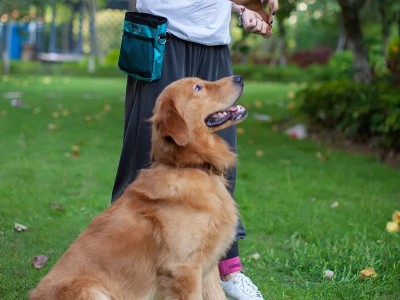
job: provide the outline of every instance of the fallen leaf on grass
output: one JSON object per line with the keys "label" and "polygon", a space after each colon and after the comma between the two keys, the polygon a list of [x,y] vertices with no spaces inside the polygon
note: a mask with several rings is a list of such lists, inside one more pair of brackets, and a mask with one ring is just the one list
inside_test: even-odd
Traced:
{"label": "fallen leaf on grass", "polygon": [[337,208],[339,206],[339,202],[335,201],[337,202],[333,202],[331,205],[331,208]]}
{"label": "fallen leaf on grass", "polygon": [[327,156],[326,156],[320,152],[316,152],[316,158],[319,160],[323,161],[327,160]]}
{"label": "fallen leaf on grass", "polygon": [[64,207],[63,204],[61,204],[56,202],[52,202],[49,204],[52,209],[58,211],[64,211]]}
{"label": "fallen leaf on grass", "polygon": [[242,135],[245,134],[245,130],[243,128],[239,127],[237,127],[237,131],[236,129],[238,135]]}
{"label": "fallen leaf on grass", "polygon": [[92,121],[93,119],[93,117],[89,115],[87,115],[84,117],[84,121],[87,122],[87,123]]}
{"label": "fallen leaf on grass", "polygon": [[14,223],[14,228],[17,232],[21,232],[27,230],[27,226],[23,225],[24,224]]}
{"label": "fallen leaf on grass", "polygon": [[375,272],[374,268],[371,268],[369,267],[365,269],[360,272],[360,276],[362,279],[373,278],[377,277],[377,273]]}
{"label": "fallen leaf on grass", "polygon": [[68,116],[69,114],[69,110],[68,109],[64,109],[61,111],[61,115],[64,117]]}
{"label": "fallen leaf on grass", "polygon": [[103,110],[107,112],[111,110],[111,105],[110,104],[106,104],[103,106]]}
{"label": "fallen leaf on grass", "polygon": [[256,152],[256,156],[260,157],[263,156],[264,156],[264,152],[261,150],[257,150]]}
{"label": "fallen leaf on grass", "polygon": [[400,232],[400,228],[399,224],[398,224],[394,222],[388,222],[386,226],[386,230],[391,233],[394,232]]}
{"label": "fallen leaf on grass", "polygon": [[53,131],[57,130],[58,128],[59,127],[55,124],[52,123],[48,124],[48,130]]}
{"label": "fallen leaf on grass", "polygon": [[36,115],[40,113],[41,113],[42,109],[41,107],[35,107],[32,111],[33,114]]}
{"label": "fallen leaf on grass", "polygon": [[399,224],[400,222],[400,211],[395,211],[392,216],[392,221],[395,223]]}
{"label": "fallen leaf on grass", "polygon": [[291,91],[292,92],[288,92],[287,96],[289,99],[293,99],[295,97],[295,93]]}
{"label": "fallen leaf on grass", "polygon": [[47,77],[43,77],[42,79],[42,83],[46,85],[49,85],[51,82],[51,78],[46,76]]}
{"label": "fallen leaf on grass", "polygon": [[253,102],[255,107],[257,108],[261,108],[263,105],[261,101],[257,100],[256,100]]}
{"label": "fallen leaf on grass", "polygon": [[48,260],[48,257],[44,255],[37,255],[39,256],[35,256],[32,260],[32,262],[33,266],[37,269],[40,269],[44,267]]}

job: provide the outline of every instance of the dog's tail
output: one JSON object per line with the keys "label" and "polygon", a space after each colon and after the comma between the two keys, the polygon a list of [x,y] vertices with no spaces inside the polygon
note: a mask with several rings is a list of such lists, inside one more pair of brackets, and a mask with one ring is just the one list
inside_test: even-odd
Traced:
{"label": "dog's tail", "polygon": [[69,280],[65,280],[55,286],[44,283],[40,283],[38,287],[30,292],[29,297],[30,300],[116,300],[106,288],[102,286],[100,282],[94,278],[88,277],[80,277]]}

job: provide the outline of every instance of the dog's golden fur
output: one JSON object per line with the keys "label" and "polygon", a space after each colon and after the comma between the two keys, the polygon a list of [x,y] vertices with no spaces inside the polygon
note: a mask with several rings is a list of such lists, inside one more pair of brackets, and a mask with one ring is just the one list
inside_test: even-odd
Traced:
{"label": "dog's golden fur", "polygon": [[218,263],[233,241],[237,219],[237,211],[233,200],[226,189],[223,177],[205,170],[206,165],[224,172],[235,164],[235,156],[224,141],[214,132],[239,121],[229,121],[220,126],[211,128],[206,126],[204,120],[209,114],[225,109],[236,101],[242,92],[243,84],[231,76],[215,82],[208,82],[195,78],[186,78],[172,84],[161,93],[156,104],[152,120],[152,166],[140,172],[137,178],[126,190],[120,198],[103,213],[95,218],[30,294],[30,300],[121,300],[144,299],[226,299],[219,283]]}

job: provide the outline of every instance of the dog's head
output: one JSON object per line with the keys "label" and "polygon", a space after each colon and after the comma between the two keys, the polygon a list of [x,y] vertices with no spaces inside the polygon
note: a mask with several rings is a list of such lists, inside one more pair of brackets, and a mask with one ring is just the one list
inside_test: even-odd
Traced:
{"label": "dog's head", "polygon": [[157,100],[153,113],[152,122],[152,155],[154,160],[159,160],[178,165],[186,165],[204,163],[215,163],[214,159],[220,159],[221,154],[226,155],[225,162],[231,166],[233,153],[229,154],[229,148],[225,142],[214,133],[242,121],[246,117],[247,113],[243,107],[235,104],[243,92],[243,82],[241,77],[237,75],[211,82],[202,80],[198,78],[185,78],[177,81],[166,87]]}

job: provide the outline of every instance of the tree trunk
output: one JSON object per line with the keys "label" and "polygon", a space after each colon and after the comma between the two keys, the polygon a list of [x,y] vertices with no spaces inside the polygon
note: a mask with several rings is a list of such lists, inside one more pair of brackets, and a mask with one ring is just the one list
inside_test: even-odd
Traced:
{"label": "tree trunk", "polygon": [[51,52],[56,52],[56,2],[57,1],[53,0],[51,5],[52,13],[52,18],[50,28],[50,32],[49,43],[48,52],[53,53]]}
{"label": "tree trunk", "polygon": [[381,18],[381,32],[383,40],[383,47],[382,49],[383,53],[382,53],[385,58],[388,42],[389,44],[390,34],[390,22],[388,19],[388,11],[389,5],[388,1],[384,0],[380,0],[378,4],[380,16]]}
{"label": "tree trunk", "polygon": [[365,1],[339,0],[337,1],[341,7],[341,12],[342,14],[344,27],[349,45],[349,47],[353,53],[354,57],[354,72],[355,70],[354,80],[357,82],[368,84],[372,81],[372,75],[370,66],[367,59],[367,52],[364,44],[362,31],[361,30],[361,24],[359,16],[359,9],[361,8]]}
{"label": "tree trunk", "polygon": [[96,43],[97,39],[96,24],[96,4],[95,0],[88,0],[89,20],[89,35],[90,51],[88,61],[88,72],[91,74],[95,72],[96,65],[95,62],[96,55],[98,54],[97,49]]}

